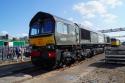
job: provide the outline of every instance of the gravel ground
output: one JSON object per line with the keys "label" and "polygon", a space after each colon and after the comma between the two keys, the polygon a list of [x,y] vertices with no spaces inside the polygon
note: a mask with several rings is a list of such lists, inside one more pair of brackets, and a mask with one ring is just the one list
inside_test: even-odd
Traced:
{"label": "gravel ground", "polygon": [[80,79],[75,83],[125,83],[125,67],[118,67],[120,68],[113,69],[99,68],[98,68],[92,72],[91,72],[85,76],[80,77]]}

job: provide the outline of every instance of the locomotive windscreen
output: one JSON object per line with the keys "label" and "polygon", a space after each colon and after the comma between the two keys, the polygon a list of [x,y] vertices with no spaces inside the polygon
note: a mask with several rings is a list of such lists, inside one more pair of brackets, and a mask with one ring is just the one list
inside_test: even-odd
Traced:
{"label": "locomotive windscreen", "polygon": [[83,29],[81,29],[81,39],[91,40],[90,39],[90,31]]}
{"label": "locomotive windscreen", "polygon": [[51,19],[47,18],[45,19],[40,19],[36,22],[33,23],[30,27],[30,34],[31,36],[36,35],[40,35],[44,34],[53,33],[53,28],[54,30],[53,26],[54,28],[54,23]]}

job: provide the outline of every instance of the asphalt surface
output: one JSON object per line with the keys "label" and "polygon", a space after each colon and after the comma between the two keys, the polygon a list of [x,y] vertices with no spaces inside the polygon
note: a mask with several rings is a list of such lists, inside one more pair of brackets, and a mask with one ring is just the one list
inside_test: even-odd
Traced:
{"label": "asphalt surface", "polygon": [[4,77],[9,75],[14,74],[19,71],[29,68],[32,68],[33,66],[29,60],[28,62],[18,63],[5,65],[0,66],[0,77]]}
{"label": "asphalt surface", "polygon": [[[80,62],[74,64],[70,66],[69,67],[52,70],[46,69],[37,68],[32,65],[31,62],[28,62],[16,64],[3,66],[0,67],[0,83],[125,83],[125,81],[118,81],[123,79],[121,78],[125,78],[125,77],[121,77],[122,76],[125,76],[125,70],[124,72],[125,66],[125,65],[113,64],[106,64],[104,60],[105,56],[104,54],[100,54],[90,58],[89,58]],[[120,78],[118,80],[114,82],[114,78],[118,78],[119,76]],[[116,75],[116,77],[112,77],[112,76]],[[112,72],[115,70],[117,72]],[[105,79],[103,78],[104,76],[105,78]],[[112,79],[107,79],[110,78]],[[111,76],[110,74],[111,72]],[[122,75],[120,76],[118,75]],[[104,81],[101,81],[102,80]]]}
{"label": "asphalt surface", "polygon": [[[41,82],[39,80],[39,76],[43,81],[43,83],[58,83],[60,81],[63,83],[63,82],[67,83],[65,82],[69,83],[69,81],[72,81],[77,79],[77,77],[82,73],[80,72],[85,72],[85,73],[93,70],[96,67],[89,67],[88,69],[88,65],[89,65],[100,60],[104,58],[105,57],[101,54],[102,55],[97,55],[92,58],[88,59],[85,60],[79,63],[76,63],[71,66],[73,67],[59,68],[61,69],[51,70],[38,68],[34,67],[30,61],[22,63],[11,64],[0,66],[0,83],[13,83],[17,82],[17,83],[21,82],[25,82],[27,83],[29,79],[29,83],[32,83],[37,82],[35,83],[39,82],[37,83]],[[38,82],[36,79],[36,81],[33,79],[35,79],[38,78]],[[56,79],[58,78],[59,80]],[[47,79],[49,80],[44,80]],[[32,81],[33,80],[34,80],[33,82]],[[30,81],[31,79],[31,82]]]}

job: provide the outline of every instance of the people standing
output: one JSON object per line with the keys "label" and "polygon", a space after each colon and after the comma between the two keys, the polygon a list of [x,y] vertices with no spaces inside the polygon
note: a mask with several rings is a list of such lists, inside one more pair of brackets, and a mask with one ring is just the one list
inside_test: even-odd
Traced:
{"label": "people standing", "polygon": [[16,50],[17,61],[19,61],[20,55],[20,51],[19,47],[16,47],[16,48],[15,52]]}
{"label": "people standing", "polygon": [[24,47],[20,48],[21,60],[21,62],[25,61],[23,60],[24,52],[24,48],[22,48]]}
{"label": "people standing", "polygon": [[12,50],[13,52],[12,48],[9,48],[8,50],[7,59],[10,59],[8,60],[12,59]]}
{"label": "people standing", "polygon": [[21,61],[22,63],[24,60],[23,58],[24,54],[24,48],[22,47],[16,47],[16,51],[17,61]]}
{"label": "people standing", "polygon": [[9,47],[5,46],[4,48],[3,46],[3,52],[4,58],[3,56],[4,60],[5,60],[9,58],[8,56],[9,52]]}

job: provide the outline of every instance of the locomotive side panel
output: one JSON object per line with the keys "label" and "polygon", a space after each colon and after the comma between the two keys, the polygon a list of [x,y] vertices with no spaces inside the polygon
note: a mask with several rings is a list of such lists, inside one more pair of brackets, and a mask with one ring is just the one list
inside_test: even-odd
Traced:
{"label": "locomotive side panel", "polygon": [[110,37],[109,37],[105,35],[104,34],[105,37],[104,38],[105,44],[111,44],[111,40]]}
{"label": "locomotive side panel", "polygon": [[61,22],[57,22],[56,24],[55,37],[57,46],[58,45],[76,45],[77,44],[77,40],[80,40],[78,39],[77,39],[77,35],[78,33],[76,31],[76,27],[74,25],[68,24]]}
{"label": "locomotive side panel", "polygon": [[105,38],[103,34],[98,34],[98,43],[100,44],[104,44],[105,43],[105,39],[103,38]]}
{"label": "locomotive side panel", "polygon": [[80,28],[80,44],[90,44],[91,39],[90,35],[90,31],[82,28]]}
{"label": "locomotive side panel", "polygon": [[94,32],[91,32],[91,44],[97,44],[98,42],[98,34]]}
{"label": "locomotive side panel", "polygon": [[107,37],[108,36],[104,35],[104,41],[106,45],[107,43]]}

